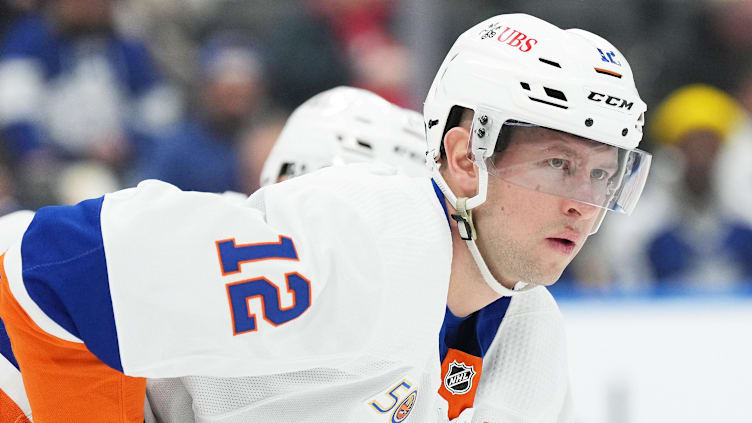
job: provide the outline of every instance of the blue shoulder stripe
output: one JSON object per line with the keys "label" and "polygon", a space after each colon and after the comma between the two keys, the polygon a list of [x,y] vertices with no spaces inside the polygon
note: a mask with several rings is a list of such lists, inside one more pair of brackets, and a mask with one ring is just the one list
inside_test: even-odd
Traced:
{"label": "blue shoulder stripe", "polygon": [[445,197],[443,193],[436,183],[434,179],[432,178],[431,180],[435,193],[440,204],[441,205],[448,224],[450,223],[448,212],[445,200]]}
{"label": "blue shoulder stripe", "polygon": [[107,365],[122,372],[122,367],[111,299],[105,254],[100,223],[100,215],[104,197],[81,202],[74,206],[56,206],[43,208],[38,211],[23,237],[21,249],[23,281],[30,298],[54,321],[73,335],[83,340],[89,350]]}
{"label": "blue shoulder stripe", "polygon": [[16,369],[19,369],[19,366],[12,351],[10,341],[2,319],[0,319],[0,355],[10,362]]}

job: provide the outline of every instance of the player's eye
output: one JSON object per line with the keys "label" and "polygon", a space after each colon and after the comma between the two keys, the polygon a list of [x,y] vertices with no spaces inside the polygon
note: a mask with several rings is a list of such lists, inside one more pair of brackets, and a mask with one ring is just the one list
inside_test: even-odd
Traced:
{"label": "player's eye", "polygon": [[568,170],[569,168],[569,161],[564,159],[558,158],[551,158],[547,160],[547,164],[552,168],[558,170]]}
{"label": "player's eye", "polygon": [[591,170],[590,175],[591,179],[597,181],[601,181],[606,179],[609,177],[609,173],[605,170],[596,168]]}

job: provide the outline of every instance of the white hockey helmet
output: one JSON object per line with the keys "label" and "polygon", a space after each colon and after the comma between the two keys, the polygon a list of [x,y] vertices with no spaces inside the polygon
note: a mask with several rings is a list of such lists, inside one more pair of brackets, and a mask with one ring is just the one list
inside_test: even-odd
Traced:
{"label": "white hockey helmet", "polygon": [[277,182],[280,177],[295,177],[327,166],[352,163],[377,161],[388,164],[408,175],[429,175],[425,162],[425,134],[421,113],[399,107],[364,89],[342,86],[320,93],[305,102],[292,113],[285,125],[262,170],[260,184],[264,186]]}
{"label": "white hockey helmet", "polygon": [[[495,290],[507,296],[511,293],[492,277],[474,243],[475,234],[470,211],[485,201],[489,173],[518,185],[569,198],[600,207],[601,213],[591,232],[596,232],[607,209],[630,213],[641,194],[651,161],[651,155],[636,149],[641,139],[646,105],[639,97],[628,62],[612,44],[597,35],[578,29],[563,30],[538,18],[523,14],[497,15],[476,25],[461,35],[450,50],[435,77],[424,104],[424,118],[427,130],[428,161],[433,167],[434,178],[458,214],[460,234],[466,241],[487,283]],[[581,195],[553,178],[547,183],[524,179],[531,176],[523,171],[506,172],[493,166],[504,148],[496,143],[505,125],[539,126],[572,134],[592,141],[592,145],[618,152],[618,162],[598,195]],[[468,199],[456,198],[439,173],[443,138],[450,125],[450,114],[456,106],[474,111],[468,152],[480,169],[477,195]]]}

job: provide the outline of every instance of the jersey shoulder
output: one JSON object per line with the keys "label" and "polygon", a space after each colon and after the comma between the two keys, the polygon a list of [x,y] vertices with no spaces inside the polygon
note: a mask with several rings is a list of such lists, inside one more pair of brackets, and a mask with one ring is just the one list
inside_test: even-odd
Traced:
{"label": "jersey shoulder", "polygon": [[[252,197],[263,196],[268,204],[276,205],[282,202],[289,209],[299,213],[303,207],[303,212],[297,215],[306,218],[310,212],[318,212],[328,209],[331,214],[338,208],[344,208],[356,213],[362,218],[361,223],[380,227],[380,232],[387,236],[403,236],[422,235],[421,228],[425,227],[437,232],[446,232],[446,218],[438,198],[428,177],[412,177],[401,174],[389,166],[377,164],[362,163],[325,168],[320,171],[267,187],[255,193]],[[411,225],[417,221],[422,221],[421,225],[404,230],[402,226]]]}
{"label": "jersey shoulder", "polygon": [[548,314],[559,320],[563,319],[556,301],[547,288],[543,286],[539,286],[534,289],[515,295],[511,300],[509,308],[506,315],[510,317],[515,316],[533,313],[541,313]]}
{"label": "jersey shoulder", "polygon": [[566,341],[563,318],[554,299],[545,287],[539,287],[514,296],[488,354],[484,357],[483,368],[484,372],[478,390],[475,417],[492,421],[510,419],[514,421],[556,421],[568,402],[569,380]]}

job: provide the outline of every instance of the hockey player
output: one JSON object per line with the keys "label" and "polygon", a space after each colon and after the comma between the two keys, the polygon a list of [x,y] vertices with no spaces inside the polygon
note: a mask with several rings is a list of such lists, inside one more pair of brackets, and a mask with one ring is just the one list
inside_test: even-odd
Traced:
{"label": "hockey player", "polygon": [[[10,334],[36,421],[141,421],[145,382],[141,377],[217,376],[214,394],[203,399],[211,414],[196,417],[200,421],[434,421],[437,417],[440,363],[435,350],[447,306],[458,320],[506,297],[553,283],[609,210],[631,212],[639,198],[651,157],[638,150],[645,106],[637,94],[628,63],[610,43],[585,31],[564,30],[527,15],[503,15],[486,20],[460,36],[439,70],[426,100],[424,114],[434,179],[397,176],[380,167],[354,166],[332,168],[261,189],[241,206],[216,195],[184,192],[156,180],[74,206],[41,209],[23,236],[3,257],[0,311]],[[452,368],[443,382],[450,398],[470,392],[473,369],[459,363],[485,345],[481,334],[475,344],[456,341],[445,347],[444,365]],[[522,351],[505,351],[503,356],[516,358],[518,354],[549,354],[543,342]],[[231,404],[224,393],[246,388],[249,403]],[[524,402],[537,393],[523,385],[516,393],[516,401]],[[241,375],[247,377],[242,387],[222,382]],[[486,320],[479,315],[471,325],[481,328]],[[449,412],[463,408],[461,404],[449,404]],[[535,378],[552,384],[546,373]]]}
{"label": "hockey player", "polygon": [[[264,165],[259,183],[262,187],[331,166],[338,166],[355,163],[372,162],[388,166],[405,175],[426,176],[430,173],[425,161],[426,144],[421,113],[393,105],[379,96],[366,90],[352,87],[341,86],[320,93],[303,103],[291,114]],[[256,378],[235,378],[183,377],[185,378],[151,379],[147,380],[147,394],[154,412],[161,423],[181,423],[206,420],[211,411],[211,403],[204,400],[218,395],[216,388],[223,385],[222,400],[230,404],[254,403]],[[222,195],[234,201],[243,202],[248,197],[240,193],[228,192]],[[228,410],[236,411],[229,406]]]}
{"label": "hockey player", "polygon": [[[443,360],[441,393],[448,403],[440,405],[443,417],[458,422],[471,420],[475,410],[477,422],[502,422],[517,419],[525,421],[567,421],[571,411],[565,341],[561,315],[544,286],[512,297],[505,296],[464,318],[459,318],[447,310],[439,341]],[[261,186],[289,177],[309,172],[334,163],[349,163],[367,160],[387,163],[401,169],[404,173],[419,175],[427,171],[422,161],[412,160],[418,151],[425,149],[425,140],[410,135],[418,129],[412,119],[413,112],[390,105],[374,94],[354,88],[341,87],[321,94],[304,104],[292,115],[266,163],[261,178]],[[162,408],[174,412],[164,421],[178,421],[185,416],[185,407],[175,407],[175,399],[191,404],[190,396],[201,397],[201,392],[195,391],[188,393],[182,385],[172,381],[152,382],[149,386],[159,393],[159,400],[167,402]],[[520,390],[527,392],[524,397],[519,394]],[[503,321],[504,331],[498,330]]]}
{"label": "hockey player", "polygon": [[[441,417],[458,423],[471,421],[475,410],[477,422],[501,422],[518,420],[535,422],[567,421],[571,413],[565,340],[560,312],[544,287],[517,294],[514,298],[505,296],[464,318],[459,318],[447,309],[439,341],[443,360],[441,393],[448,403],[440,403]],[[293,113],[265,164],[261,177],[261,186],[316,170],[327,165],[360,162],[366,160],[387,163],[407,174],[421,175],[427,171],[423,161],[414,159],[425,147],[424,135],[412,136],[413,132],[423,129],[423,122],[413,123],[413,112],[393,106],[372,93],[354,88],[341,87],[320,94],[304,104]],[[191,397],[201,397],[194,379],[190,393],[177,381],[153,381],[148,385],[160,402],[158,412],[168,410],[162,421],[185,421],[186,409],[190,411]],[[184,403],[183,407],[175,406],[176,401]],[[504,331],[498,330],[503,321]]]}
{"label": "hockey player", "polygon": [[312,172],[326,166],[365,162],[377,162],[390,165],[406,175],[419,176],[431,174],[425,159],[426,143],[422,115],[417,112],[399,107],[366,90],[352,87],[341,86],[320,93],[305,102],[292,113],[264,164],[259,182],[262,187],[282,180]]}
{"label": "hockey player", "polygon": [[[406,174],[420,175],[428,172],[424,159],[425,141],[421,114],[397,107],[368,91],[349,87],[339,87],[319,94],[302,105],[292,114],[266,163],[261,176],[261,185],[265,186],[282,178],[293,177],[331,165],[373,161],[391,165]],[[524,408],[514,402],[513,390],[521,386],[521,381],[531,380],[530,371],[520,371],[519,366],[549,374],[548,379],[566,379],[566,361],[562,355],[564,346],[559,314],[543,287],[516,296],[505,323],[504,335],[515,332],[517,327],[530,323],[549,328],[545,350],[553,352],[545,358],[526,353],[514,364],[521,376],[506,374],[510,369],[500,347],[494,346],[483,358],[484,367],[461,361],[453,367],[446,366],[445,372],[456,371],[461,363],[471,370],[471,378],[459,384],[476,384],[482,395],[474,403],[484,414],[484,421],[505,421],[511,412],[533,421],[548,420],[567,411],[570,402],[563,402],[565,382],[549,384],[559,389],[539,394],[526,402]],[[464,319],[459,319],[447,310],[441,342],[446,345],[447,332],[455,338],[472,339],[479,335],[500,345],[513,343],[519,351],[542,339],[540,332],[527,329],[516,332],[512,341],[503,340],[498,326],[510,304],[507,296]],[[163,423],[194,421],[194,399],[197,413],[201,414],[206,386],[198,382],[201,378],[155,379],[147,381],[147,395],[151,397],[155,412]],[[31,218],[22,213],[23,221],[12,215],[0,219],[0,234],[24,230]],[[463,403],[462,414],[456,421],[468,421],[472,414],[472,399]],[[480,315],[496,325],[486,323],[478,330],[473,323]],[[6,419],[0,418],[0,423],[16,423],[16,416]],[[21,389],[14,396],[28,405]],[[456,384],[446,384],[441,392],[447,394]],[[449,376],[459,380],[462,376],[442,374],[442,382]],[[21,387],[20,373],[14,368],[15,378]],[[447,399],[469,398],[452,393]],[[527,312],[518,317],[514,312],[521,308]],[[482,368],[487,368],[489,375],[481,378]],[[236,193],[237,201],[244,201],[246,197]],[[5,248],[9,241],[4,241],[0,245]],[[535,320],[528,317],[534,310]],[[0,332],[0,345],[4,339]]]}
{"label": "hockey player", "polygon": [[[317,95],[299,107],[289,118],[261,175],[261,186],[272,183],[281,178],[293,177],[331,165],[364,162],[379,162],[391,165],[407,175],[427,175],[429,171],[425,164],[425,141],[422,117],[419,113],[395,106],[377,95],[362,89],[347,87],[338,87]],[[0,393],[0,423],[20,423],[20,416],[29,416],[30,412],[19,370],[0,319]],[[147,385],[156,403],[154,407],[162,422],[182,422],[193,421],[192,400],[180,381],[167,379],[150,380]],[[0,250],[5,251],[15,235],[23,233],[34,215],[29,210],[0,217]],[[248,197],[239,193],[225,193],[232,198],[243,201]],[[202,392],[190,392],[194,396],[201,396]],[[151,411],[148,406],[144,412]]]}

